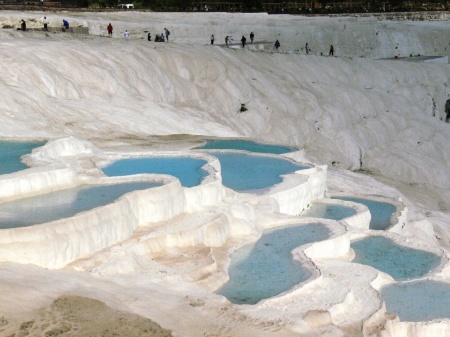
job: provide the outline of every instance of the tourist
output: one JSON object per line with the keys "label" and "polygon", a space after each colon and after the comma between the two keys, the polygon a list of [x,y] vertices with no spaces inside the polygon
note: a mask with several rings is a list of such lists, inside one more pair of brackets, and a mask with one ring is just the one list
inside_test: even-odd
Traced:
{"label": "tourist", "polygon": [[47,16],[44,16],[43,21],[43,27],[45,28],[43,28],[46,32],[48,29],[48,21],[46,17]]}
{"label": "tourist", "polygon": [[448,124],[450,121],[450,100],[449,98],[446,102],[445,107],[446,118],[445,120]]}
{"label": "tourist", "polygon": [[112,37],[113,27],[110,22],[109,25],[107,27],[108,36],[111,37]]}
{"label": "tourist", "polygon": [[124,33],[125,40],[126,39],[130,38],[129,37],[129,32],[126,30]]}
{"label": "tourist", "polygon": [[254,38],[254,34],[252,31],[250,34],[251,45],[253,42]]}
{"label": "tourist", "polygon": [[63,19],[63,26],[65,29],[69,29],[69,22],[67,20]]}
{"label": "tourist", "polygon": [[275,45],[274,45],[277,50],[281,45],[279,41],[280,40],[276,40]]}
{"label": "tourist", "polygon": [[211,35],[211,39],[210,37],[211,41],[211,45],[215,44],[214,43],[214,35]]}
{"label": "tourist", "polygon": [[25,20],[22,19],[21,26],[20,30],[25,31],[27,30],[26,24]]}
{"label": "tourist", "polygon": [[229,38],[229,36],[226,36],[225,38],[225,42],[226,46],[228,46]]}
{"label": "tourist", "polygon": [[147,35],[148,41],[151,41],[151,33],[148,33],[148,37]]}
{"label": "tourist", "polygon": [[168,29],[164,28],[165,35],[166,41],[167,42],[169,42],[169,38],[170,32]]}
{"label": "tourist", "polygon": [[334,48],[332,44],[330,47],[329,56],[334,56]]}
{"label": "tourist", "polygon": [[245,48],[246,40],[245,36],[243,35],[241,39],[242,47],[243,48]]}
{"label": "tourist", "polygon": [[310,49],[308,43],[306,43],[305,48],[306,53],[308,56]]}

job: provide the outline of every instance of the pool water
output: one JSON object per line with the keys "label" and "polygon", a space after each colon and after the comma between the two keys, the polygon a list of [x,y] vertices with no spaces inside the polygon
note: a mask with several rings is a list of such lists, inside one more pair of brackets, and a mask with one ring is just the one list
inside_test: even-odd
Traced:
{"label": "pool water", "polygon": [[263,236],[255,243],[247,245],[239,249],[231,255],[231,264],[229,268],[230,281],[216,292],[224,296],[230,301],[237,304],[255,304],[261,300],[275,296],[306,280],[312,275],[310,270],[302,266],[300,262],[293,259],[291,252],[294,248],[309,243],[323,240],[329,238],[330,230],[323,224],[315,223],[306,225],[286,227],[264,231]]}
{"label": "pool water", "polygon": [[242,150],[250,152],[261,153],[281,154],[296,151],[299,149],[292,147],[288,147],[273,145],[257,143],[252,141],[244,140],[207,140],[205,144],[197,149],[219,149],[238,150]]}
{"label": "pool water", "polygon": [[31,153],[33,149],[44,145],[46,142],[14,142],[0,141],[0,174],[8,174],[26,169],[29,167],[21,162],[21,158],[23,155]]}
{"label": "pool water", "polygon": [[362,198],[354,197],[338,196],[340,197],[332,197],[332,199],[337,199],[359,203],[367,206],[371,214],[371,220],[369,225],[369,229],[378,230],[385,230],[392,225],[391,219],[393,215],[396,211],[396,206],[390,203],[371,200]]}
{"label": "pool water", "polygon": [[237,191],[246,191],[262,189],[282,182],[280,175],[291,173],[300,170],[310,168],[309,166],[295,164],[290,161],[284,159],[264,156],[252,155],[242,153],[224,152],[207,152],[219,159],[221,165],[223,185]]}
{"label": "pool water", "polygon": [[165,174],[173,176],[179,179],[182,186],[187,187],[198,186],[207,174],[207,172],[201,168],[207,163],[205,160],[187,157],[146,157],[144,158],[134,158],[119,160],[103,168],[102,171],[108,176],[122,176],[149,173],[158,174]]}
{"label": "pool water", "polygon": [[127,193],[133,191],[146,189],[162,185],[154,182],[134,182],[109,185],[86,185],[79,187],[62,190],[42,195],[20,199],[0,204],[0,229],[23,227],[44,223],[72,216],[78,213],[96,208],[110,203]]}
{"label": "pool water", "polygon": [[390,239],[380,236],[372,236],[359,240],[354,241],[350,244],[356,254],[353,262],[369,265],[392,276],[395,280],[401,280],[422,277],[435,268],[441,263],[441,259],[438,255],[425,251],[406,247],[397,244]]}
{"label": "pool water", "polygon": [[301,215],[307,217],[315,217],[327,219],[337,220],[341,220],[347,218],[356,214],[356,210],[354,208],[341,205],[333,204],[321,203],[317,202],[312,204],[312,205],[306,212]]}
{"label": "pool water", "polygon": [[437,319],[450,318],[450,284],[442,282],[426,280],[412,282],[391,284],[381,289],[381,294],[386,303],[386,307],[388,312],[396,314],[401,321],[417,322]]}

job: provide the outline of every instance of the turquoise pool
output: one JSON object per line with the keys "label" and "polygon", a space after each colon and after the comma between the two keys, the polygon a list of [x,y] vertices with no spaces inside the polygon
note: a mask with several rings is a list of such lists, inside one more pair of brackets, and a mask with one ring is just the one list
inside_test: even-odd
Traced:
{"label": "turquoise pool", "polygon": [[23,227],[44,223],[72,216],[78,213],[96,208],[110,203],[127,193],[133,191],[146,189],[162,185],[151,182],[134,182],[109,185],[86,185],[79,187],[62,190],[42,195],[20,199],[0,204],[0,229]]}
{"label": "turquoise pool", "polygon": [[286,227],[264,231],[263,235],[256,243],[244,246],[231,255],[231,264],[229,270],[230,281],[216,292],[224,296],[230,301],[237,304],[255,304],[261,300],[275,296],[308,279],[312,275],[309,269],[303,267],[301,263],[293,259],[291,252],[294,248],[309,243],[323,240],[329,238],[330,232],[325,225],[318,223]]}
{"label": "turquoise pool", "polygon": [[450,284],[442,282],[426,280],[412,282],[391,284],[381,289],[381,294],[386,303],[386,307],[388,312],[396,314],[401,321],[415,322],[426,321],[437,319],[450,318]]}
{"label": "turquoise pool", "polygon": [[23,155],[31,153],[33,149],[44,145],[46,142],[18,142],[0,141],[0,174],[9,174],[14,172],[23,170],[29,167],[21,162],[21,158]]}
{"label": "turquoise pool", "polygon": [[103,168],[102,171],[108,176],[123,176],[147,173],[160,174],[165,174],[173,176],[179,179],[182,186],[187,187],[191,187],[199,185],[203,179],[207,176],[207,172],[201,168],[207,163],[205,160],[187,157],[146,157],[144,158],[132,158],[119,160]]}
{"label": "turquoise pool", "polygon": [[394,241],[382,236],[371,236],[360,240],[352,241],[351,246],[354,250],[356,255],[353,262],[369,265],[392,276],[396,280],[408,279],[422,277],[435,268],[441,263],[441,258],[437,255],[426,251],[410,248],[396,244]]}
{"label": "turquoise pool", "polygon": [[296,172],[294,171],[311,168],[310,166],[295,164],[290,161],[280,158],[231,152],[214,152],[207,152],[219,159],[221,165],[223,185],[237,191],[246,191],[264,189],[282,182],[281,175]]}
{"label": "turquoise pool", "polygon": [[371,219],[370,223],[369,228],[375,230],[384,230],[391,226],[392,223],[391,220],[392,217],[396,211],[396,206],[390,203],[384,202],[376,201],[369,199],[354,197],[338,196],[340,197],[332,197],[332,199],[337,199],[349,201],[359,203],[367,206],[371,214]]}
{"label": "turquoise pool", "polygon": [[315,217],[327,219],[337,220],[341,220],[347,218],[356,214],[356,210],[354,208],[341,205],[316,202],[305,212],[301,216],[307,217]]}
{"label": "turquoise pool", "polygon": [[215,149],[242,150],[250,152],[261,153],[281,154],[295,151],[299,150],[297,148],[258,143],[256,142],[245,140],[207,140],[205,145],[198,147],[198,149]]}

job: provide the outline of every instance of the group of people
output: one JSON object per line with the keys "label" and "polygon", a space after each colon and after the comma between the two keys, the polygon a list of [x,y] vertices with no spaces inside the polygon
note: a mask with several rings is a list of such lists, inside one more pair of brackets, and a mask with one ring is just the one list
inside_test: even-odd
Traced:
{"label": "group of people", "polygon": [[[155,42],[165,42],[163,41],[169,42],[169,38],[170,32],[167,28],[164,28],[164,33],[155,36]],[[113,33],[113,27],[111,23],[109,23],[106,29],[107,29],[108,37],[112,37]],[[20,28],[16,28],[19,30],[26,31],[27,29],[26,21],[22,18]],[[49,22],[47,19],[45,15],[42,20],[44,29],[46,32],[48,29]],[[65,19],[63,19],[63,29],[69,29],[69,22]],[[128,39],[130,34],[127,30],[125,30],[124,35],[125,39]],[[151,35],[152,34],[148,33],[148,41],[151,41]]]}
{"label": "group of people", "polygon": [[[229,37],[228,34],[225,38],[225,45],[228,46],[232,44],[233,43],[233,39],[231,35]],[[247,42],[247,38],[243,35],[240,41],[243,49],[245,46]],[[253,44],[255,36],[255,35],[252,31],[250,34],[250,43]],[[277,39],[274,45],[274,48],[277,49],[281,47],[281,45],[278,39]],[[214,44],[214,35],[211,35],[211,44]]]}
{"label": "group of people", "polygon": [[[231,35],[225,37],[225,45],[228,46],[232,44],[233,40]],[[240,41],[241,41],[242,48],[246,48],[245,47],[247,40],[245,36],[243,35]],[[274,48],[278,50],[281,46],[281,44],[278,39],[277,39],[274,44]],[[334,56],[334,49],[333,45],[330,45],[329,54],[329,56]],[[305,51],[308,55],[311,50],[308,43],[306,43],[305,47]],[[255,35],[252,31],[250,34],[250,42],[253,43]],[[214,35],[211,35],[211,45],[213,45],[215,40],[215,39]]]}
{"label": "group of people", "polygon": [[[233,40],[232,36],[231,35],[225,37],[225,45],[228,46],[232,44]],[[243,48],[245,48],[245,47],[247,40],[245,36],[243,35],[240,41]],[[252,31],[250,34],[250,43],[252,44],[254,40],[255,35]],[[212,35],[211,38],[211,44],[214,44],[214,35]]]}
{"label": "group of people", "polygon": [[[43,30],[48,32],[48,28],[49,22],[45,15],[42,19],[43,26]],[[20,28],[17,28],[17,30],[27,31],[27,25],[25,20],[23,18],[21,21]],[[63,19],[63,28],[65,29],[69,29],[69,22],[65,19]],[[112,31],[112,28],[111,29]]]}
{"label": "group of people", "polygon": [[[164,28],[164,33],[158,34],[155,35],[154,42],[169,42],[169,38],[170,32],[167,28]],[[233,43],[233,39],[231,35],[225,37],[225,45],[228,46]],[[113,27],[110,22],[107,27],[107,32],[109,37],[112,37],[113,31]],[[18,30],[26,31],[27,29],[25,20],[22,19],[21,26]],[[44,30],[48,30],[48,19],[44,16],[43,20]],[[243,35],[240,41],[243,49],[245,47],[247,40],[245,36]],[[64,29],[69,29],[69,22],[63,18],[63,25]],[[281,45],[278,39],[277,39],[274,45],[275,49],[279,49]],[[334,48],[331,44],[329,52],[329,56],[334,56]],[[308,55],[311,50],[308,43],[305,44],[305,50]],[[252,31],[250,34],[250,43],[253,43],[255,35]],[[129,39],[129,32],[125,29],[124,35],[125,39]],[[211,41],[211,45],[213,45],[215,40],[214,34],[212,34],[210,39]],[[148,33],[148,41],[152,41],[151,38],[151,33]]]}
{"label": "group of people", "polygon": [[[157,42],[169,42],[169,38],[170,32],[167,28],[164,28],[164,33],[158,34],[155,35],[154,41]],[[109,23],[107,27],[108,36],[111,37],[112,37],[113,31],[113,27],[111,23]],[[124,33],[124,38],[127,39],[129,38],[130,34],[126,29]],[[151,33],[148,33],[147,36],[148,41],[152,41]]]}
{"label": "group of people", "polygon": [[[329,56],[334,56],[334,49],[333,45],[330,45],[329,54]],[[305,47],[305,51],[307,55],[308,55],[311,50],[309,47],[308,43],[306,43]],[[323,55],[322,52],[321,55]]]}
{"label": "group of people", "polygon": [[[154,41],[157,42],[169,42],[169,38],[170,32],[167,28],[164,28],[164,33],[158,34],[155,35],[155,37]],[[151,33],[148,33],[147,37],[148,41],[152,41],[151,37]]]}
{"label": "group of people", "polygon": [[[169,42],[169,38],[170,32],[167,28],[164,28],[164,33],[158,34],[155,35],[154,42]],[[233,39],[231,35],[225,37],[225,45],[228,46],[233,43]],[[113,27],[110,22],[107,27],[107,32],[109,37],[112,37],[113,31]],[[21,26],[18,30],[26,31],[27,29],[25,20],[22,19]],[[43,20],[44,30],[48,30],[48,19],[44,16]],[[245,47],[247,40],[245,36],[243,35],[240,41],[243,49]],[[63,18],[63,25],[64,29],[69,29],[69,22]],[[279,49],[281,45],[278,39],[277,39],[274,45],[275,49]],[[329,56],[334,56],[334,48],[331,44],[329,52]],[[311,50],[308,43],[305,44],[305,50],[308,55]],[[250,34],[250,43],[253,43],[255,35],[252,31]],[[125,29],[124,35],[125,39],[129,39],[129,32]],[[214,34],[212,34],[210,39],[211,41],[211,45],[213,45],[215,40]],[[151,38],[151,33],[148,33],[148,41],[152,41]]]}

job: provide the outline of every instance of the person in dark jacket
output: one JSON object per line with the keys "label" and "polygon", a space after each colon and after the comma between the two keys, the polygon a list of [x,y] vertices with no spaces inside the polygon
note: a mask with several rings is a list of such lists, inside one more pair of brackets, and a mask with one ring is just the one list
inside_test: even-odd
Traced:
{"label": "person in dark jacket", "polygon": [[244,47],[245,49],[246,40],[245,36],[242,36],[241,41],[243,49]]}
{"label": "person in dark jacket", "polygon": [[170,32],[168,29],[164,28],[165,36],[166,43],[167,42],[169,42],[169,38]]}
{"label": "person in dark jacket", "polygon": [[280,40],[276,40],[275,45],[274,45],[277,50],[281,45],[279,41]]}
{"label": "person in dark jacket", "polygon": [[334,48],[332,44],[330,47],[329,56],[334,56]]}

